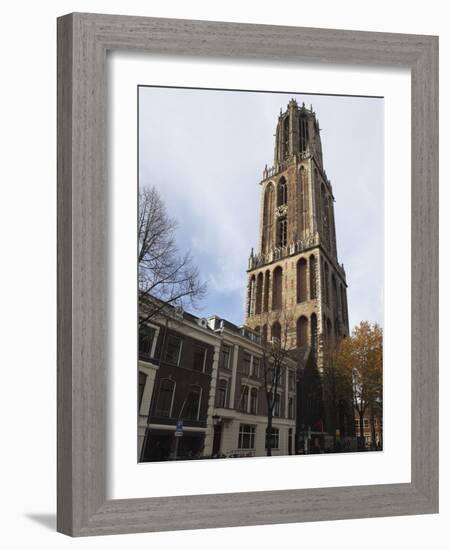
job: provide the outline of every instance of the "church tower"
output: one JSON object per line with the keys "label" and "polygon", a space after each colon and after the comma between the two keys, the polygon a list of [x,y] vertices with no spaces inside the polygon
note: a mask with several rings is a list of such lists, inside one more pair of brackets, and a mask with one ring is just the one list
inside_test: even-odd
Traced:
{"label": "church tower", "polygon": [[277,123],[273,166],[264,168],[261,186],[259,245],[256,253],[252,252],[249,259],[246,311],[246,325],[262,334],[264,338],[281,338],[282,327],[287,327],[286,335],[288,349],[308,348],[313,351],[319,372],[323,363],[323,350],[326,345],[338,341],[349,333],[345,270],[338,261],[334,211],[334,199],[332,187],[324,169],[319,123],[312,107],[308,110],[303,103],[300,107],[293,98],[289,103],[285,112],[280,112]]}

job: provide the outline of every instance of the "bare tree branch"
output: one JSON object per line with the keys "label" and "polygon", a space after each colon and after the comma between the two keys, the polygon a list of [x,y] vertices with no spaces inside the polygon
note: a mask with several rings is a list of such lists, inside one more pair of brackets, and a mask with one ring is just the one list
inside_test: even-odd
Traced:
{"label": "bare tree branch", "polygon": [[193,263],[192,258],[189,252],[181,256],[176,245],[175,232],[177,228],[177,222],[168,216],[166,209],[156,189],[154,187],[141,189],[139,193],[138,238],[138,260],[139,268],[138,275],[139,299],[144,315],[140,315],[140,325],[144,324],[168,305],[183,307],[189,306],[195,309],[206,292],[206,284],[201,281],[198,269]]}

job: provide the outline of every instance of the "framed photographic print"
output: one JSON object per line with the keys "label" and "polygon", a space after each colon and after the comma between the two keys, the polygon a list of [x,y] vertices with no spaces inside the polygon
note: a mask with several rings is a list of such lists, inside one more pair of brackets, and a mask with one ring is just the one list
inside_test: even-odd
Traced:
{"label": "framed photographic print", "polygon": [[437,374],[437,37],[81,14],[72,14],[58,19],[58,282],[58,530],[74,536],[438,512]]}

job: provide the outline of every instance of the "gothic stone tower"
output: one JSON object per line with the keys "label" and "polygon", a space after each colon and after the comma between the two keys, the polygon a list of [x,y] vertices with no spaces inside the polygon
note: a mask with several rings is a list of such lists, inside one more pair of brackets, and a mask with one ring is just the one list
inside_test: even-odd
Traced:
{"label": "gothic stone tower", "polygon": [[323,359],[323,345],[343,338],[349,332],[345,270],[338,262],[334,214],[334,198],[332,188],[323,166],[322,150],[319,123],[313,110],[300,106],[292,98],[285,112],[280,112],[277,125],[273,168],[265,166],[261,187],[259,246],[257,254],[251,253],[249,260],[246,312],[246,324],[268,338],[280,337],[281,326],[287,326],[287,344],[290,349],[306,347],[316,351],[317,365],[320,372]]}

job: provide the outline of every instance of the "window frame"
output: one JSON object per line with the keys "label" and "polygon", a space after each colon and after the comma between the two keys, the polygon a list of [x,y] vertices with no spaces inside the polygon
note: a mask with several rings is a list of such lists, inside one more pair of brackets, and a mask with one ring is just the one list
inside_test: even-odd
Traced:
{"label": "window frame", "polygon": [[[223,342],[220,350],[219,367],[219,368],[223,368],[224,369],[229,370],[231,369],[230,362],[231,364],[232,350],[232,346],[228,344],[224,343]],[[223,365],[222,359],[224,352],[224,348],[228,349],[228,354],[227,366]]]}
{"label": "window frame", "polygon": [[[193,365],[192,367],[194,371],[198,372],[205,373],[207,354],[208,350],[206,346],[202,344],[196,343],[194,345],[194,350]],[[201,370],[195,368],[195,361],[196,351],[200,349],[204,350],[203,351],[203,355],[202,366]]]}
{"label": "window frame", "polygon": [[[180,416],[182,418],[185,420],[190,421],[199,421],[200,416],[201,404],[202,404],[203,388],[198,384],[190,384],[186,400],[185,405]],[[190,394],[191,394],[192,388],[199,388],[200,391],[198,395],[199,395],[197,410],[197,414],[196,414],[195,418],[186,416],[186,412]]]}
{"label": "window frame", "polygon": [[[251,373],[252,363],[252,355],[249,353],[244,351],[243,354],[243,358],[242,362],[241,371],[242,375],[246,377],[249,377]],[[243,365],[248,365],[248,369],[243,367],[245,366]],[[245,359],[248,358],[248,361]]]}
{"label": "window frame", "polygon": [[[226,408],[228,394],[229,380],[225,378],[220,378],[217,385],[215,404],[216,409],[217,408]],[[223,404],[219,405],[217,401],[218,392],[221,388],[220,389],[220,384],[221,382],[225,382],[225,389],[224,393]]]}
{"label": "window frame", "polygon": [[159,326],[147,323],[146,323],[142,329],[140,330],[144,331],[149,329],[154,331],[154,333],[149,353],[141,353],[140,347],[141,335],[141,331],[138,331],[138,354],[140,358],[141,356],[146,359],[154,359],[155,357],[156,348],[160,330]]}
{"label": "window frame", "polygon": [[281,393],[277,392],[275,395],[274,399],[273,410],[273,417],[280,418],[281,416]]}
{"label": "window frame", "polygon": [[[255,450],[256,436],[256,432],[257,426],[252,424],[240,423],[239,427],[238,438],[238,450]],[[245,436],[249,437],[250,446],[247,447],[243,446],[243,440]],[[245,430],[246,427],[249,430]]]}
{"label": "window frame", "polygon": [[[250,408],[249,409],[250,414],[258,415],[258,411],[259,393],[258,388],[254,387],[253,386],[250,390],[250,395],[249,404]],[[255,403],[254,410],[252,410],[253,408],[253,399],[255,396]]]}
{"label": "window frame", "polygon": [[[158,391],[153,412],[154,417],[166,418],[172,418],[173,408],[176,389],[176,381],[168,377],[163,377],[158,382]],[[164,415],[160,414],[160,409],[158,409],[158,405],[161,393],[161,387],[163,382],[168,381],[172,383],[172,393],[170,402],[169,413],[168,415]]]}
{"label": "window frame", "polygon": [[[273,445],[271,446],[271,450],[279,450],[280,448],[280,429],[277,427],[272,427],[271,439],[273,440],[274,436],[276,438],[275,440],[277,444],[278,445]],[[268,441],[269,433],[268,435],[268,430],[266,427],[265,438],[266,436],[265,443],[265,448],[267,451],[268,445]]]}
{"label": "window frame", "polygon": [[[253,355],[252,357],[251,376],[256,379],[260,379],[261,373],[261,359],[258,355]],[[256,371],[257,369],[257,374],[255,374],[255,359],[257,362],[257,366]]]}
{"label": "window frame", "polygon": [[[175,333],[168,333],[166,337],[166,340],[164,344],[164,352],[163,359],[164,363],[165,363],[172,366],[179,366],[180,364],[181,355],[183,346],[183,337]],[[180,343],[178,351],[178,355],[176,363],[174,363],[170,361],[168,361],[167,356],[167,350],[168,342],[169,338],[176,338],[178,339]]]}

